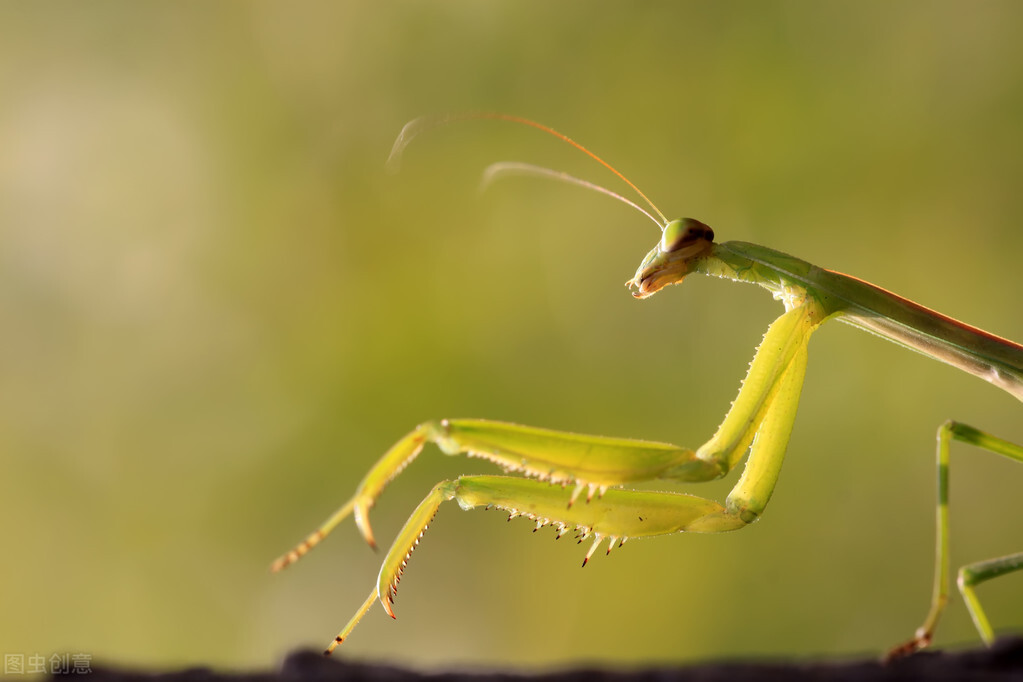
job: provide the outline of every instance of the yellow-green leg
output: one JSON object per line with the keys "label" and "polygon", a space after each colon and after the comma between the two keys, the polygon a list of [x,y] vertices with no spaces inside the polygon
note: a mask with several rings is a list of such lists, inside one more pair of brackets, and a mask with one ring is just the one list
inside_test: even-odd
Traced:
{"label": "yellow-green leg", "polygon": [[[733,406],[712,438],[697,450],[664,443],[579,434],[488,420],[468,419],[447,419],[422,423],[391,447],[363,478],[353,497],[299,544],[271,565],[276,572],[297,561],[350,514],[369,545],[376,546],[367,515],[387,485],[417,457],[426,443],[434,443],[444,454],[483,458],[510,472],[572,488],[570,504],[585,490],[587,500],[610,487],[660,479],[687,482],[709,481],[725,475],[740,462],[760,430],[758,441],[765,455],[751,456],[743,489],[773,488],[795,414],[806,364],[806,344],[811,333],[822,321],[820,308],[810,301],[783,314],[768,328]],[[752,504],[756,508],[765,491],[759,490]],[[747,505],[741,494],[731,504]]]}
{"label": "yellow-green leg", "polygon": [[534,522],[537,529],[550,525],[555,528],[559,537],[567,531],[574,531],[579,542],[592,538],[592,543],[583,561],[584,566],[603,541],[607,541],[607,553],[630,538],[655,536],[684,531],[701,532],[725,532],[743,527],[748,523],[716,501],[679,493],[640,491],[615,488],[584,502],[573,504],[569,489],[540,481],[508,476],[463,476],[438,483],[411,515],[383,561],[376,585],[361,607],[327,649],[328,654],[347,637],[377,599],[391,617],[395,617],[392,607],[400,579],[411,555],[443,502],[453,500],[464,510],[479,508],[496,508],[509,513],[509,518],[524,517]]}
{"label": "yellow-green leg", "polygon": [[[950,440],[966,443],[1023,463],[1023,447],[993,436],[967,425],[950,420],[939,427],[937,437],[937,493],[935,575],[931,607],[924,622],[917,630],[913,639],[891,650],[887,657],[894,658],[912,653],[929,645],[938,622],[948,602],[950,571],[948,517]],[[973,589],[976,585],[1004,574],[1023,569],[1023,552],[963,566],[959,571],[957,582],[973,621],[985,643],[989,645],[994,641],[993,631]]]}
{"label": "yellow-green leg", "polygon": [[357,527],[370,545],[376,546],[368,518],[369,512],[387,485],[417,457],[426,443],[433,443],[444,453],[485,459],[510,472],[519,473],[547,484],[572,487],[566,498],[566,507],[585,490],[587,500],[613,486],[666,478],[690,481],[704,481],[716,478],[728,471],[717,462],[698,458],[693,450],[663,443],[585,435],[495,421],[472,419],[445,419],[422,423],[392,447],[365,476],[352,498],[300,544],[273,563],[272,570],[277,571],[296,561],[318,543],[340,522],[350,514],[354,516]]}
{"label": "yellow-green leg", "polygon": [[[806,358],[805,334],[797,337],[800,342],[790,346],[769,335],[762,346],[774,349],[760,358],[790,347],[761,401],[744,398],[749,376],[731,414],[753,407],[756,438],[743,474],[723,504],[688,494],[605,488],[603,484],[667,476],[689,480],[706,480],[720,476],[730,463],[738,461],[727,447],[705,467],[695,452],[674,446],[560,433],[498,423],[457,420],[444,423],[448,436],[457,433],[456,443],[463,450],[468,443],[487,444],[488,460],[496,453],[510,463],[509,446],[516,441],[520,453],[528,448],[530,473],[546,480],[500,476],[465,476],[437,484],[414,511],[384,559],[376,585],[363,604],[327,650],[328,654],[344,640],[377,599],[393,618],[392,606],[401,574],[441,503],[454,499],[464,511],[478,507],[500,509],[534,521],[537,529],[551,524],[560,535],[574,529],[580,542],[591,537],[593,542],[583,561],[584,566],[603,541],[608,540],[607,552],[629,538],[684,532],[717,533],[740,529],[759,518],[773,491],[790,433],[805,372]],[[579,489],[550,483],[562,476],[598,478],[600,494],[587,496],[585,502],[574,503]],[[555,452],[560,466],[571,464],[569,473],[538,471],[536,464],[545,448]],[[451,444],[434,436],[430,438],[446,451]],[[750,374],[765,369],[755,361]],[[749,441],[739,438],[743,450]]]}
{"label": "yellow-green leg", "polygon": [[[456,419],[425,422],[396,443],[367,474],[350,500],[304,541],[272,565],[277,571],[301,557],[350,513],[369,544],[374,542],[367,515],[387,484],[417,456],[427,442],[435,444],[444,454],[483,458],[526,478],[506,476],[465,476],[437,484],[410,517],[384,559],[376,587],[331,647],[338,645],[378,598],[389,614],[399,578],[410,555],[442,502],[455,499],[462,508],[494,507],[532,519],[540,527],[553,524],[560,532],[573,528],[581,539],[594,538],[586,560],[606,538],[619,543],[630,537],[645,537],[683,531],[716,533],[738,529],[756,520],[766,507],[776,483],[792,427],[805,372],[809,336],[823,320],[821,308],[811,300],[792,307],[769,327],[729,413],[713,437],[697,450],[661,443],[584,435],[485,420]],[[665,480],[696,482],[720,478],[740,463],[748,449],[749,455],[743,474],[723,504],[691,495],[628,490],[617,487],[644,481]]]}
{"label": "yellow-green leg", "polygon": [[979,562],[962,567],[959,571],[957,585],[964,599],[974,623],[986,644],[991,645],[994,640],[994,634],[986,615],[980,605],[973,588],[977,585],[988,580],[1019,570],[1023,570],[1023,552]]}

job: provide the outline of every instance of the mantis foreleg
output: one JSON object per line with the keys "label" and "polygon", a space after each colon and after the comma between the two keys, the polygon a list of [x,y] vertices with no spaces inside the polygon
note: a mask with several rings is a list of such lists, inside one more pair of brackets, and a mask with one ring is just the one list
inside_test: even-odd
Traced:
{"label": "mantis foreleg", "polygon": [[278,570],[300,558],[351,512],[367,543],[375,544],[368,518],[369,511],[385,488],[419,453],[427,442],[435,443],[441,451],[450,455],[464,454],[489,460],[509,471],[516,471],[549,483],[574,486],[566,504],[587,488],[587,499],[611,486],[666,477],[669,472],[684,468],[692,480],[709,480],[721,476],[720,469],[696,458],[694,451],[665,443],[610,438],[571,433],[488,420],[447,419],[422,423],[392,447],[371,469],[359,485],[354,496],[312,535],[274,563],[273,569]]}
{"label": "mantis foreleg", "polygon": [[592,537],[593,542],[583,561],[584,566],[603,540],[608,539],[607,553],[630,538],[655,536],[682,531],[721,532],[742,527],[746,524],[717,502],[686,494],[613,489],[584,503],[573,504],[570,490],[541,481],[505,476],[464,476],[438,483],[411,515],[383,561],[376,585],[362,606],[326,650],[328,654],[346,638],[377,599],[391,617],[395,617],[392,607],[398,584],[409,559],[439,507],[444,501],[455,500],[464,511],[479,507],[506,510],[511,518],[522,516],[534,521],[537,529],[550,525],[556,527],[559,539],[569,528],[575,532],[579,542]]}
{"label": "mantis foreleg", "polygon": [[[582,538],[595,537],[584,564],[605,537],[619,543],[630,537],[645,537],[682,531],[715,533],[738,529],[759,518],[773,491],[793,423],[804,376],[809,335],[823,320],[822,308],[810,299],[794,305],[768,328],[731,410],[713,437],[696,451],[669,444],[583,435],[484,420],[445,420],[423,423],[393,446],[365,477],[353,497],[315,533],[273,565],[278,570],[300,557],[350,512],[369,543],[373,542],[367,513],[388,483],[430,442],[449,455],[462,453],[489,460],[510,471],[522,473],[537,480],[499,476],[465,476],[437,484],[406,522],[384,560],[376,588],[330,648],[342,641],[377,598],[392,617],[391,605],[401,573],[440,504],[453,499],[463,508],[494,507],[532,519],[540,527],[553,524],[561,533],[573,527]],[[744,473],[723,504],[691,495],[618,489],[614,486],[657,479],[689,482],[710,480],[725,475],[740,462],[747,449],[751,451]],[[583,489],[588,491],[584,503],[574,504]]]}

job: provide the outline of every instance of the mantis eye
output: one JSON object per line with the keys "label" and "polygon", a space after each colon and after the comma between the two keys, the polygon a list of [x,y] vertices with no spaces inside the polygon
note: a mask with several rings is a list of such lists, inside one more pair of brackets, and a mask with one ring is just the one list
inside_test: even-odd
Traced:
{"label": "mantis eye", "polygon": [[678,250],[699,240],[713,241],[714,235],[712,228],[695,219],[689,218],[673,220],[665,226],[659,248],[662,253],[666,253]]}

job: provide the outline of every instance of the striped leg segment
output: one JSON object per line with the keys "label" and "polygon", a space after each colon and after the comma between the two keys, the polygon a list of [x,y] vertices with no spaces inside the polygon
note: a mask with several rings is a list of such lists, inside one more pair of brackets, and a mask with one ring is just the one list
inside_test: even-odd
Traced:
{"label": "striped leg segment", "polygon": [[[924,622],[917,630],[913,639],[891,650],[887,656],[889,660],[918,651],[931,643],[935,628],[948,602],[950,567],[948,520],[950,441],[954,440],[972,445],[1023,463],[1023,447],[993,436],[967,425],[950,420],[939,427],[937,435],[937,497],[935,571],[933,595],[930,610]],[[986,644],[990,645],[994,639],[993,631],[973,589],[976,585],[1004,574],[1023,569],[1023,552],[968,565],[960,569],[957,582],[975,625]]]}

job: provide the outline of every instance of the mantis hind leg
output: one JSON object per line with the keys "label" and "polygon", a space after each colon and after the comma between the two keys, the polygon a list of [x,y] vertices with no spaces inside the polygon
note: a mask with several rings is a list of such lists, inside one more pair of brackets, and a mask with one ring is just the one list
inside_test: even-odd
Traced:
{"label": "mantis hind leg", "polygon": [[[967,425],[950,420],[939,427],[937,437],[937,495],[935,573],[932,601],[929,613],[912,640],[891,650],[888,655],[889,659],[910,654],[929,645],[938,621],[947,605],[950,579],[950,565],[948,519],[949,479],[949,443],[954,440],[972,445],[1023,463],[1023,447],[993,436]],[[984,642],[989,645],[994,641],[993,631],[973,589],[976,585],[1002,575],[1023,569],[1023,552],[963,566],[959,571],[957,584],[976,627]]]}
{"label": "mantis hind leg", "polygon": [[957,580],[957,584],[966,604],[975,625],[987,645],[993,644],[994,636],[993,631],[974,591],[974,586],[986,581],[1014,571],[1023,570],[1023,552],[1013,554],[968,565],[960,568]]}

